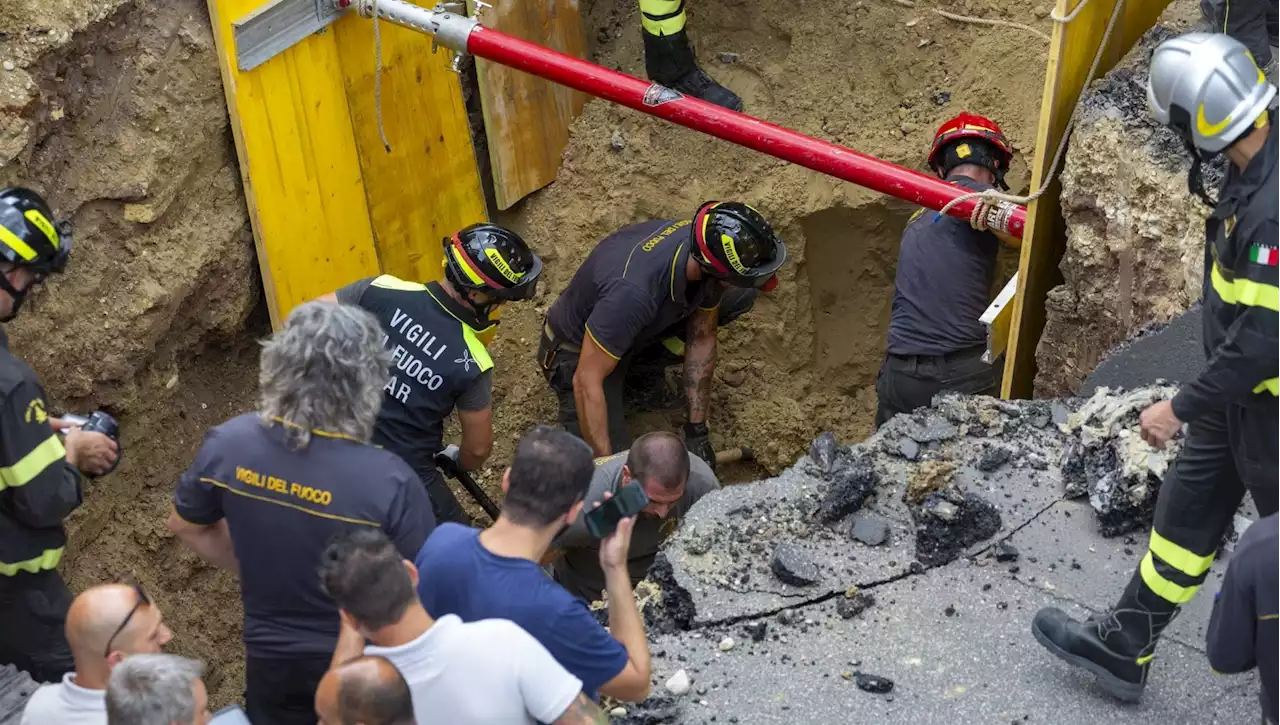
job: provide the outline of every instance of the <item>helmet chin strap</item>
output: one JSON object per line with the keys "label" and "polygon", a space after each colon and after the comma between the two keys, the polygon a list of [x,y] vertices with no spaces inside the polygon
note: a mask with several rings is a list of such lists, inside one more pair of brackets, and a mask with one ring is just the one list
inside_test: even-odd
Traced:
{"label": "helmet chin strap", "polygon": [[501,320],[491,320],[490,315],[492,311],[502,304],[503,300],[494,297],[490,302],[482,304],[475,302],[472,296],[474,292],[468,289],[463,296],[467,304],[476,314],[479,320],[487,324],[498,324]]}
{"label": "helmet chin strap", "polygon": [[1203,203],[1211,208],[1216,207],[1215,203],[1208,194],[1204,184],[1203,164],[1206,159],[1204,154],[1189,140],[1184,139],[1185,146],[1192,158],[1192,163],[1188,173],[1188,188],[1190,192],[1198,197]]}
{"label": "helmet chin strap", "polygon": [[12,307],[9,314],[0,318],[0,322],[8,322],[15,319],[32,285],[28,285],[27,289],[20,291],[15,288],[8,277],[8,271],[0,273],[0,289],[9,295],[12,299]]}

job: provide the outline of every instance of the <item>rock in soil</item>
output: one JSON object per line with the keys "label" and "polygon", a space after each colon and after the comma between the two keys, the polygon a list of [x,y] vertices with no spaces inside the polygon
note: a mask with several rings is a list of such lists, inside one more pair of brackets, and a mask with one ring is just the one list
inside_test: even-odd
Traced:
{"label": "rock in soil", "polygon": [[686,630],[690,628],[695,616],[695,608],[690,594],[677,584],[671,565],[664,552],[658,552],[646,578],[658,587],[659,595],[656,602],[652,602],[643,609],[646,631],[659,634]]}
{"label": "rock in soil", "polygon": [[1068,437],[1060,462],[1066,495],[1070,497],[1088,495],[1104,536],[1113,537],[1149,527],[1153,517],[1156,498],[1163,477],[1181,449],[1183,441],[1181,435],[1175,438],[1162,450],[1151,447],[1140,438],[1138,421],[1141,412],[1152,404],[1172,398],[1178,388],[1168,385],[1154,385],[1127,392],[1099,388],[1092,397],[1071,414],[1062,428]]}
{"label": "rock in soil", "polygon": [[875,675],[863,673],[855,673],[854,678],[856,684],[861,690],[872,693],[883,694],[891,692],[894,688],[894,682],[887,678]]}
{"label": "rock in soil", "polygon": [[985,473],[993,473],[1010,460],[1012,453],[1009,449],[1003,446],[985,446],[976,464],[976,468]]}
{"label": "rock in soil", "polygon": [[827,477],[831,484],[820,504],[817,515],[820,522],[829,523],[837,521],[860,509],[866,501],[874,492],[879,482],[879,477],[871,454],[865,450],[853,452],[848,449],[839,449]]}
{"label": "rock in soil", "polygon": [[955,464],[947,461],[924,461],[913,471],[908,483],[907,496],[908,503],[917,504],[921,503],[928,494],[947,488],[956,469]]}
{"label": "rock in soil", "polygon": [[775,576],[784,583],[795,586],[808,586],[816,583],[822,579],[817,565],[801,550],[796,545],[783,543],[776,546],[771,564],[771,568]]}
{"label": "rock in soil", "polygon": [[850,535],[853,539],[869,546],[877,546],[885,543],[889,539],[890,529],[888,522],[878,517],[867,515],[859,515],[854,517],[850,530]]}
{"label": "rock in soil", "polygon": [[667,680],[664,685],[665,689],[671,694],[678,697],[688,693],[691,687],[691,682],[689,676],[685,669],[680,669]]}
{"label": "rock in soil", "polygon": [[[952,493],[950,499],[936,492],[928,495],[923,505],[911,508],[911,514],[916,526],[916,555],[918,560],[928,566],[940,566],[956,559],[974,544],[994,536],[1002,526],[1000,512],[990,503],[972,492],[959,495]],[[932,510],[944,507],[955,511],[947,518],[935,515]]]}
{"label": "rock in soil", "polygon": [[624,716],[612,717],[609,722],[613,725],[663,725],[680,721],[681,709],[674,696],[664,693],[654,693],[641,703],[630,703]]}
{"label": "rock in soil", "polygon": [[875,604],[875,598],[871,593],[865,592],[855,592],[852,597],[846,596],[838,598],[836,604],[836,612],[844,619],[851,619],[859,615],[864,612]]}
{"label": "rock in soil", "polygon": [[763,641],[767,633],[768,627],[768,622],[762,619],[757,621],[745,624],[743,629],[753,642],[759,642]]}
{"label": "rock in soil", "polygon": [[1011,544],[1006,541],[1002,541],[995,546],[994,551],[994,556],[997,561],[1003,563],[1014,562],[1018,560],[1019,556],[1019,551]]}

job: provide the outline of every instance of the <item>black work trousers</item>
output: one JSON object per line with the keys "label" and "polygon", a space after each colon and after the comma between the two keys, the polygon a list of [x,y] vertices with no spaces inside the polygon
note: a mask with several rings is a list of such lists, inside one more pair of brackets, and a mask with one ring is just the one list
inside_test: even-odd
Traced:
{"label": "black work trousers", "polygon": [[1208,567],[1247,491],[1252,497],[1261,517],[1277,512],[1277,451],[1280,434],[1275,399],[1250,406],[1232,405],[1189,424],[1183,449],[1162,482],[1157,502],[1150,548],[1137,573],[1151,591],[1174,606],[1190,601],[1207,576]]}
{"label": "black work trousers", "polygon": [[1266,72],[1273,71],[1267,67],[1273,64],[1272,47],[1278,44],[1277,39],[1280,33],[1276,4],[1270,0],[1200,0],[1201,17],[1209,24],[1213,31],[1227,34],[1240,42],[1248,48],[1258,66]]}
{"label": "black work trousers", "polygon": [[[683,357],[683,347],[686,340],[686,327],[684,320],[666,330],[652,342],[624,354],[613,371],[602,381],[606,405],[610,445],[614,453],[629,449],[631,441],[625,418],[624,393],[642,376],[642,385],[651,386],[666,367],[679,362]],[[573,389],[573,378],[577,368],[580,351],[578,346],[555,339],[545,323],[538,353],[539,364],[550,386],[557,396],[559,407],[558,421],[561,426],[581,437],[580,421]],[[752,308],[758,293],[755,289],[732,288],[723,293],[719,307],[719,326],[726,326]]]}
{"label": "black work trousers", "polygon": [[928,406],[935,395],[944,391],[969,394],[998,395],[1002,376],[1002,366],[999,360],[992,364],[984,363],[981,359],[986,347],[978,346],[943,355],[887,355],[880,369],[876,383],[877,400],[876,425],[877,429],[894,416]]}
{"label": "black work trousers", "polygon": [[255,725],[315,725],[317,721],[314,703],[314,696],[320,681],[329,668],[331,654],[290,658],[279,658],[252,656],[246,658],[245,684],[246,716]]}
{"label": "black work trousers", "polygon": [[74,662],[65,635],[65,621],[72,597],[59,573],[52,570],[32,574],[23,572],[13,576],[0,576],[0,664],[12,664],[25,671],[37,682],[60,682],[65,673],[74,671]]}

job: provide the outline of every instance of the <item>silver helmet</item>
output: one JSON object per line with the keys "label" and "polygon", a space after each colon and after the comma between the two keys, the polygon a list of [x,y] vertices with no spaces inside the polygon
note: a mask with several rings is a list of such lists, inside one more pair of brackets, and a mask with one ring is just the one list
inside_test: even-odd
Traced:
{"label": "silver helmet", "polygon": [[1244,45],[1227,35],[1195,32],[1168,39],[1157,46],[1152,55],[1147,90],[1148,104],[1155,120],[1168,126],[1202,152],[1216,155],[1251,129],[1276,96],[1277,88],[1269,83]]}

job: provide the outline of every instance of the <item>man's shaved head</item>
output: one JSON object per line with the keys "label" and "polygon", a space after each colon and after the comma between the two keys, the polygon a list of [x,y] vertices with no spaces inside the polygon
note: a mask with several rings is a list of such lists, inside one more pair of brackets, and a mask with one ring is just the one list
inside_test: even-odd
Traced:
{"label": "man's shaved head", "polygon": [[[66,635],[75,660],[78,684],[102,690],[111,666],[128,655],[144,653],[155,654],[171,637],[171,633],[163,623],[161,614],[156,606],[143,601],[134,587],[126,584],[106,584],[89,588],[76,597],[69,608],[66,624]],[[129,623],[120,631],[127,618]],[[108,644],[112,651],[107,653]]]}
{"label": "man's shaved head", "polygon": [[374,656],[362,656],[331,670],[325,675],[317,689],[315,706],[322,725],[408,725],[414,722],[413,704],[407,684],[396,668],[385,658]]}
{"label": "man's shaved head", "polygon": [[626,465],[633,479],[645,483],[655,481],[664,489],[671,492],[682,491],[687,481],[690,470],[690,459],[682,440],[673,433],[664,431],[646,433],[635,440],[628,454]]}

